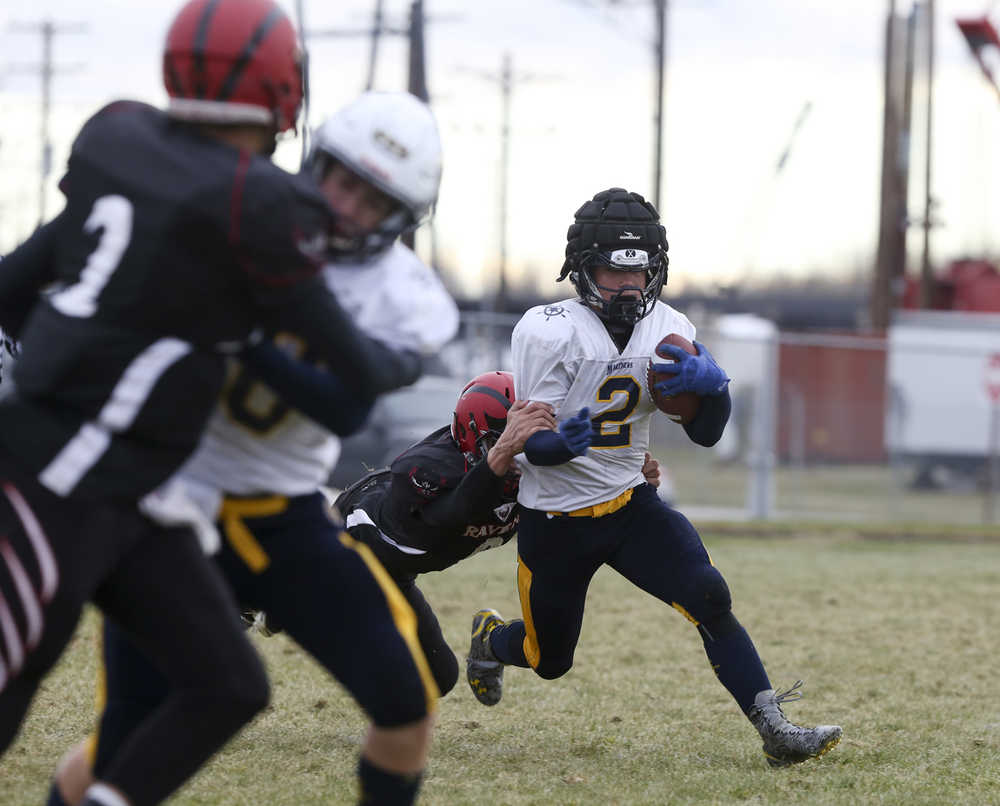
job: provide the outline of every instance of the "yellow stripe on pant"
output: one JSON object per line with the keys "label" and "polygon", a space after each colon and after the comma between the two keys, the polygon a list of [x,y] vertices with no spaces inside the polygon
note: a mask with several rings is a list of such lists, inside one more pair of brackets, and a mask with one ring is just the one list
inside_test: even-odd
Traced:
{"label": "yellow stripe on pant", "polygon": [[367,545],[355,540],[346,532],[342,532],[339,537],[343,545],[355,551],[366,565],[385,596],[395,625],[408,647],[424,687],[428,714],[432,713],[436,710],[440,693],[420,644],[418,636],[416,614],[395,583]]}
{"label": "yellow stripe on pant", "polygon": [[[97,723],[94,731],[89,734],[84,741],[84,753],[88,763],[89,770],[93,770],[96,764],[98,746],[100,734],[100,719],[107,705],[107,668],[105,662],[104,645],[104,630],[100,629],[98,668],[95,695],[95,711],[98,717]],[[101,623],[103,627],[103,617]]]}
{"label": "yellow stripe on pant", "polygon": [[525,658],[533,669],[537,669],[540,658],[540,649],[533,621],[530,602],[530,590],[532,579],[532,572],[524,563],[523,559],[518,554],[517,582],[522,614],[526,633],[522,645]]}
{"label": "yellow stripe on pant", "polygon": [[219,517],[225,537],[236,553],[253,573],[262,573],[270,563],[270,558],[244,523],[244,518],[266,517],[279,514],[287,509],[288,499],[284,496],[270,496],[259,498],[224,498],[220,508]]}

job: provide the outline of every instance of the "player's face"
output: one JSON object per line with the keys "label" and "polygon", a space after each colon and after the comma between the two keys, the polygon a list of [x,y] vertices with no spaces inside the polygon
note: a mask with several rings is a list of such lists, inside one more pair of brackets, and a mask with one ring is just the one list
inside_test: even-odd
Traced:
{"label": "player's face", "polygon": [[337,215],[336,228],[339,234],[348,237],[355,237],[369,232],[377,227],[388,214],[394,210],[397,204],[393,199],[339,163],[335,163],[320,184],[320,188],[332,208]]}
{"label": "player's face", "polygon": [[646,287],[647,280],[645,269],[637,271],[627,271],[613,270],[603,266],[597,266],[592,269],[592,276],[595,282],[599,287],[601,295],[605,300],[610,301],[620,292],[624,291],[626,296],[633,296],[638,298]]}

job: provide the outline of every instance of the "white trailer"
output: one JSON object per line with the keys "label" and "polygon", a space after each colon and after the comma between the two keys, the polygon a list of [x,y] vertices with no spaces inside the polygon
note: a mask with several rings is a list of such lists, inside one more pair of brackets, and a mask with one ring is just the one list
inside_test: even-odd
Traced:
{"label": "white trailer", "polygon": [[904,311],[896,314],[888,331],[886,445],[891,459],[912,464],[917,468],[916,484],[931,484],[944,472],[980,475],[992,450],[994,409],[1000,405],[1000,314],[971,313],[956,311]]}

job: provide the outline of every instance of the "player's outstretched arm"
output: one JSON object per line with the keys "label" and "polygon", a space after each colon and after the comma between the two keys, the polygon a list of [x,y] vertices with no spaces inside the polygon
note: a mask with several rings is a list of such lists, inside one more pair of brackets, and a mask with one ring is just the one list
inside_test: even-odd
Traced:
{"label": "player's outstretched arm", "polygon": [[541,431],[552,431],[558,427],[552,408],[549,404],[532,401],[517,400],[513,403],[507,414],[507,422],[505,428],[497,442],[491,447],[487,455],[487,462],[495,475],[504,476],[513,467],[515,456],[523,451],[526,441],[534,434]]}
{"label": "player's outstretched arm", "polygon": [[589,408],[584,407],[576,415],[559,423],[557,430],[551,431],[539,431],[529,437],[524,446],[525,455],[529,463],[540,466],[548,466],[565,463],[576,457],[584,455],[593,441],[593,427],[589,415]]}

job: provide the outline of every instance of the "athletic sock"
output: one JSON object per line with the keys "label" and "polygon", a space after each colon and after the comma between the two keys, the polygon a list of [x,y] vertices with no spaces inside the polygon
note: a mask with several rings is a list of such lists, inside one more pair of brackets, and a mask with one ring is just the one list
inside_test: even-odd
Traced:
{"label": "athletic sock", "polygon": [[403,774],[386,771],[373,765],[366,758],[361,757],[358,768],[361,792],[359,804],[376,806],[409,806],[415,802],[421,783],[422,773]]}
{"label": "athletic sock", "polygon": [[754,645],[747,631],[736,622],[737,628],[729,631],[724,635],[709,637],[703,629],[702,636],[708,658],[719,680],[731,694],[745,714],[751,709],[757,692],[772,688]]}
{"label": "athletic sock", "polygon": [[496,627],[489,634],[489,642],[490,648],[496,658],[502,663],[526,668],[530,666],[524,654],[523,645],[526,633],[523,620],[514,620]]}

